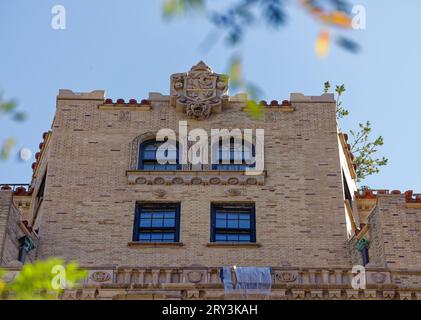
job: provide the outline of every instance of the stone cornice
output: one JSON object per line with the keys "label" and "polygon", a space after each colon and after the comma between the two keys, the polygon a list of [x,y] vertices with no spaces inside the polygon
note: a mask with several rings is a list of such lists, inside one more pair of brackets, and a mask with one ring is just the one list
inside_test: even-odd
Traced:
{"label": "stone cornice", "polygon": [[42,164],[42,160],[45,155],[46,150],[51,139],[52,132],[48,131],[43,134],[43,142],[41,142],[39,146],[41,151],[37,153],[36,152],[35,157],[37,161],[32,164],[33,174],[33,180],[37,177],[40,167],[41,162]]}
{"label": "stone cornice", "polygon": [[347,145],[347,136],[344,134],[340,132],[339,134],[339,138],[347,163],[348,168],[352,178],[353,179],[355,180],[357,178],[356,173],[356,167],[354,163],[353,162],[353,156],[350,150],[350,147],[348,143]]}
{"label": "stone cornice", "polygon": [[248,175],[243,171],[220,171],[216,170],[194,171],[189,170],[161,171],[130,170],[126,172],[129,184],[152,185],[219,185],[217,184],[226,185],[264,185],[266,173],[265,171],[259,175]]}
{"label": "stone cornice", "polygon": [[[227,299],[220,276],[220,267],[191,266],[173,267],[168,266],[152,267],[111,266],[107,267],[89,266],[87,278],[78,286],[72,289],[65,290],[62,299],[136,299],[140,298],[153,299],[166,299],[170,298],[183,299]],[[268,299],[281,299],[285,300],[300,299],[376,299],[387,300],[394,299],[421,300],[421,289],[418,284],[421,278],[421,270],[400,270],[370,267],[366,267],[366,289],[356,290],[351,287],[351,280],[353,276],[351,268],[316,268],[272,267],[272,288]],[[19,272],[21,268],[14,267],[6,268],[12,280]],[[407,280],[405,284],[400,284],[403,277]],[[241,296],[241,291],[236,293]],[[259,299],[264,297],[255,296]]]}

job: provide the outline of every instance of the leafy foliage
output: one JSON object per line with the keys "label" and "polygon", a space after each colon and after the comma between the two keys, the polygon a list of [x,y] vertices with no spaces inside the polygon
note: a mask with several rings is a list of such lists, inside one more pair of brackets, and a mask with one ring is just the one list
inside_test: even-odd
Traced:
{"label": "leafy foliage", "polygon": [[14,100],[5,101],[4,102],[3,97],[0,93],[0,117],[4,115],[7,115],[11,116],[12,120],[17,121],[22,121],[26,120],[26,114],[23,112],[16,110],[17,108],[17,102]]}
{"label": "leafy foliage", "polygon": [[[335,91],[337,95],[336,104],[336,114],[338,119],[342,118],[348,115],[349,115],[349,111],[345,108],[342,106],[342,102],[340,99],[345,91],[346,91],[344,84],[340,85],[336,85]],[[331,86],[330,85],[329,81],[328,81],[324,83],[324,93],[328,93]]]}
{"label": "leafy foliage", "polygon": [[246,111],[250,118],[260,121],[264,119],[264,114],[265,110],[264,107],[255,102],[261,94],[261,90],[255,85],[245,80],[244,75],[243,77],[241,58],[238,56],[234,56],[231,60],[229,66],[228,75],[230,82],[231,89],[236,90],[241,89],[247,92],[251,100],[247,101],[245,112]]}
{"label": "leafy foliage", "polygon": [[11,151],[16,144],[16,140],[10,136],[3,141],[0,151],[0,159],[2,160],[6,160],[8,159],[11,152]]}
{"label": "leafy foliage", "polygon": [[388,159],[384,157],[379,158],[375,156],[379,149],[384,143],[383,137],[381,135],[372,141],[369,140],[372,129],[371,125],[369,121],[365,123],[360,123],[358,131],[349,130],[352,138],[351,150],[356,156],[355,160],[354,160],[357,165],[356,173],[359,181],[364,180],[367,176],[381,172],[380,171],[380,167],[387,165]]}
{"label": "leafy foliage", "polygon": [[166,18],[172,18],[176,16],[187,12],[192,10],[196,10],[204,7],[204,0],[165,0],[163,3],[163,16]]}
{"label": "leafy foliage", "polygon": [[[64,288],[72,288],[87,275],[86,271],[82,270],[76,262],[71,262],[66,265],[62,259],[54,258],[43,261],[38,261],[33,264],[25,264],[22,268],[21,272],[8,284],[4,279],[6,275],[5,270],[0,270],[0,295],[3,299],[20,300],[46,300],[57,299],[62,293]],[[64,283],[58,278],[61,271],[64,276]],[[62,267],[63,271],[55,270],[57,266]]]}
{"label": "leafy foliage", "polygon": [[[0,93],[0,118],[3,116],[10,116],[13,121],[20,122],[26,120],[27,117],[25,113],[17,110],[17,102],[14,100],[4,101],[2,96]],[[11,137],[7,137],[2,143],[0,150],[0,160],[6,160],[9,156],[11,151],[16,143],[15,139]]]}
{"label": "leafy foliage", "polygon": [[[231,45],[235,46],[243,40],[248,28],[262,22],[267,26],[273,29],[279,29],[288,23],[288,5],[291,1],[281,0],[244,0],[230,1],[228,5],[223,9],[214,11],[207,8],[207,0],[164,0],[163,5],[163,13],[164,17],[169,18],[182,15],[195,10],[200,9],[205,12],[210,20],[214,25],[225,33],[227,42]],[[351,25],[350,10],[351,6],[349,0],[300,0],[303,7],[311,16],[325,26],[331,26],[346,29],[350,29]],[[340,34],[336,40],[336,44],[347,51],[355,53],[359,51],[359,45],[352,40]]]}
{"label": "leafy foliage", "polygon": [[[359,182],[365,179],[366,177],[380,172],[380,167],[387,165],[388,159],[384,157],[379,158],[376,155],[380,147],[384,145],[384,140],[381,135],[373,140],[369,139],[372,132],[371,122],[367,121],[364,123],[359,123],[359,127],[358,130],[350,130],[351,140],[351,151],[355,157],[354,162],[357,166],[356,175]],[[346,90],[344,84],[335,86],[336,98],[336,113],[338,120],[350,114],[349,112],[342,104],[341,97]],[[328,93],[331,86],[329,82],[324,82],[324,93]]]}

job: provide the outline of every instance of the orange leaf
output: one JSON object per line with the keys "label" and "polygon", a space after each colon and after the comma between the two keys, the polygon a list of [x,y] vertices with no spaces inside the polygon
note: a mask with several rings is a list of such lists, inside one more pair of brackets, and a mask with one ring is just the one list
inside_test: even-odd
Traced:
{"label": "orange leaf", "polygon": [[321,58],[325,58],[328,54],[329,53],[330,39],[330,34],[328,30],[322,30],[319,35],[316,41],[316,45],[315,49],[317,56]]}

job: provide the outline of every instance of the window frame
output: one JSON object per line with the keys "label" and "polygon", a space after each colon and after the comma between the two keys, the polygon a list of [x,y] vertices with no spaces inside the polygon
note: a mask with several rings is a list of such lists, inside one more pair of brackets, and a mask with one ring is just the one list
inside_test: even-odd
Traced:
{"label": "window frame", "polygon": [[[181,206],[179,202],[169,202],[165,203],[155,202],[142,202],[136,204],[135,215],[133,229],[132,241],[140,243],[180,243],[180,208]],[[174,208],[175,216],[175,223],[174,227],[140,227],[140,216],[142,212],[142,208],[149,207],[156,209],[170,208]],[[140,240],[139,236],[143,232],[148,231],[152,233],[154,232],[159,233],[167,233],[170,229],[174,234],[174,241],[154,241],[150,241]]]}
{"label": "window frame", "polygon": [[[239,244],[250,243],[256,243],[256,216],[255,203],[211,203],[211,218],[210,243],[235,243]],[[219,208],[225,210],[226,207],[231,207],[234,209],[247,209],[250,216],[250,228],[243,228],[245,229],[237,228],[220,228],[216,227],[216,212]],[[243,234],[250,235],[250,241],[217,241],[216,236],[220,230],[226,231],[223,233],[230,234]]]}
{"label": "window frame", "polygon": [[[139,145],[138,159],[137,170],[148,171],[164,171],[181,170],[181,165],[179,159],[180,154],[179,149],[179,144],[177,140],[176,143],[176,156],[177,162],[176,164],[168,164],[160,165],[156,159],[156,153],[155,155],[155,159],[150,162],[155,161],[156,165],[159,165],[163,167],[159,169],[146,169],[144,168],[145,162],[144,156],[143,155],[145,150],[148,145],[155,144],[162,144],[166,142],[167,141],[157,141],[153,139],[142,141]],[[175,169],[169,169],[165,167],[169,165],[173,166],[175,165]]]}
{"label": "window frame", "polygon": [[349,204],[352,210],[353,204],[352,195],[347,181],[346,178],[345,174],[342,170],[343,180],[343,191],[345,200],[348,200]]}
{"label": "window frame", "polygon": [[369,255],[369,251],[367,246],[366,246],[360,251],[361,255],[362,261],[363,266],[365,266],[370,262]]}
{"label": "window frame", "polygon": [[[222,148],[223,144],[223,140],[219,138],[218,145],[218,164],[212,164],[212,170],[225,171],[244,171],[248,168],[252,168],[255,167],[256,163],[251,164],[247,164],[244,154],[246,153],[244,149],[246,144],[249,143],[251,146],[251,157],[256,157],[255,147],[253,143],[242,139],[242,149],[241,153],[242,159],[242,163],[235,163],[235,151],[234,145],[235,147],[235,139],[231,137],[230,140],[230,147],[229,151],[230,159],[230,163],[224,164],[223,162],[222,164],[223,158],[221,155],[224,151]],[[227,166],[227,169],[224,169],[223,166]],[[215,149],[215,145],[211,147]]]}

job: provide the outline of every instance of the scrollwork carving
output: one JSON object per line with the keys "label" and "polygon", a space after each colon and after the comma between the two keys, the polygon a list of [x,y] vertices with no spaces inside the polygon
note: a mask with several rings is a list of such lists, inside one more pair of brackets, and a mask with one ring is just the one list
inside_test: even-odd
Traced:
{"label": "scrollwork carving", "polygon": [[185,73],[179,73],[171,75],[171,105],[180,110],[183,110],[190,119],[203,120],[209,117],[214,109],[221,110],[223,101],[228,90],[228,80],[227,76],[214,73],[204,62],[200,61],[197,65],[193,66],[189,72]]}

